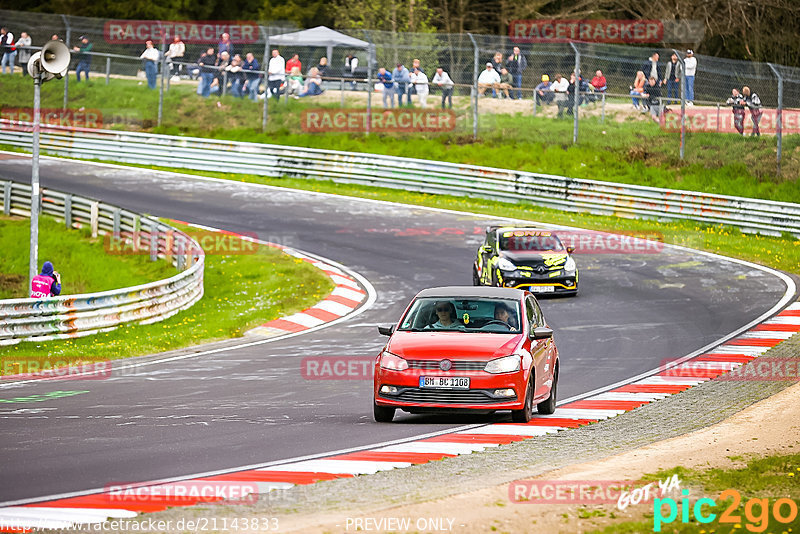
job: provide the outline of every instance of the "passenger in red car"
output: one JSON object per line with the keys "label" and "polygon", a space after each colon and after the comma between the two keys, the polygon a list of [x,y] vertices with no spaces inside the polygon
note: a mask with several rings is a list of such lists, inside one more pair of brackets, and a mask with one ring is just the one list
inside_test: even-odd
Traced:
{"label": "passenger in red car", "polygon": [[438,319],[436,322],[426,327],[432,329],[451,329],[459,325],[456,318],[456,309],[452,302],[445,301],[435,303],[435,312]]}

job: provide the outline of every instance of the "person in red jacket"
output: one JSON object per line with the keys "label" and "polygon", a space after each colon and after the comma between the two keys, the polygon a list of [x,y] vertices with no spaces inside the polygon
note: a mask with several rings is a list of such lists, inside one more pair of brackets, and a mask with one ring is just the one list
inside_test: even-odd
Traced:
{"label": "person in red jacket", "polygon": [[51,296],[56,296],[60,294],[61,290],[60,274],[54,270],[52,263],[46,260],[43,265],[41,273],[33,278],[31,284],[30,298],[43,298]]}
{"label": "person in red jacket", "polygon": [[286,72],[289,73],[296,66],[302,74],[302,64],[299,59],[299,55],[295,53],[290,60],[286,62]]}

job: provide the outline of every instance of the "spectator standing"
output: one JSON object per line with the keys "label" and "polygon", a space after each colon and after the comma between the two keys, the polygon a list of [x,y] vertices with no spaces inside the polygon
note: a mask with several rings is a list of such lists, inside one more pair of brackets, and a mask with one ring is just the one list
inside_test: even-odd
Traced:
{"label": "spectator standing", "polygon": [[646,79],[653,77],[659,80],[660,78],[658,73],[659,69],[659,53],[653,53],[648,60],[643,66],[641,70],[644,74]]}
{"label": "spectator standing", "polygon": [[77,81],[80,82],[80,75],[82,71],[85,77],[85,81],[88,81],[91,62],[91,53],[93,45],[86,36],[82,36],[78,39],[82,45],[73,47],[73,51],[78,53],[78,61],[75,69],[76,73]]}
{"label": "spectator standing", "polygon": [[438,67],[436,73],[433,78],[432,83],[438,86],[442,91],[442,99],[441,106],[443,110],[445,108],[446,101],[449,101],[449,109],[453,108],[452,99],[454,84],[449,75],[442,67]]}
{"label": "spectator standing", "polygon": [[[597,70],[595,74],[590,83],[595,93],[604,94],[607,90],[607,83],[606,79],[601,70]],[[591,101],[597,101],[597,94],[591,96]]]}
{"label": "spectator standing", "polygon": [[280,88],[285,80],[286,72],[286,66],[284,58],[280,54],[278,50],[274,49],[268,65],[268,76],[267,80],[268,90],[268,95],[278,100],[280,96]]}
{"label": "spectator standing", "polygon": [[413,85],[418,96],[421,108],[427,108],[427,99],[429,92],[429,81],[427,76],[417,65],[410,77]]}
{"label": "spectator standing", "polygon": [[478,95],[482,97],[486,89],[491,88],[496,96],[495,90],[500,86],[500,76],[495,70],[492,62],[487,62],[485,70],[481,72],[478,78]]}
{"label": "spectator standing", "polygon": [[215,66],[217,58],[213,48],[208,48],[206,52],[199,58],[197,62],[200,67],[200,82],[198,86],[197,94],[198,94],[205,98],[209,96],[212,83],[214,79]]}
{"label": "spectator standing", "polygon": [[682,73],[682,68],[681,64],[678,60],[677,54],[673,53],[665,69],[665,74],[663,82],[667,89],[667,104],[674,102],[670,99],[676,98],[675,102],[679,101],[680,97],[679,86]]}
{"label": "spectator standing", "polygon": [[500,72],[500,80],[499,89],[504,93],[504,98],[508,99],[512,98],[508,91],[513,88],[513,79],[507,68],[503,67]]}
{"label": "spectator standing", "polygon": [[640,99],[636,97],[644,95],[644,87],[646,80],[646,78],[643,71],[637,71],[633,86],[630,87],[630,95],[633,96],[632,100],[634,109],[640,110]]}
{"label": "spectator standing", "polygon": [[60,275],[54,268],[50,261],[45,261],[40,274],[33,277],[30,290],[30,298],[43,298],[60,295],[61,291],[61,279]]}
{"label": "spectator standing", "polygon": [[286,63],[285,69],[287,73],[291,73],[292,69],[296,67],[302,74],[302,64],[299,58],[299,54],[294,54]]}
{"label": "spectator standing", "polygon": [[223,52],[227,52],[229,57],[234,57],[234,48],[233,44],[230,39],[230,35],[228,33],[224,33],[221,35],[221,39],[218,45],[218,56],[221,56]]}
{"label": "spectator standing", "polygon": [[[345,59],[345,77],[354,78],[356,77],[356,70],[358,66],[359,61],[357,57],[352,54],[348,54]],[[352,90],[355,90],[357,86],[357,82],[354,80],[350,82]]]}
{"label": "spectator standing", "polygon": [[19,63],[22,69],[22,76],[27,76],[27,64],[32,54],[29,48],[33,42],[27,32],[20,32],[20,38],[16,41],[16,46],[19,57]]}
{"label": "spectator standing", "polygon": [[245,74],[245,82],[244,89],[248,94],[250,99],[254,101],[257,100],[260,75],[258,72],[260,66],[253,53],[247,53],[244,61],[242,65],[242,69]]}
{"label": "spectator standing", "polygon": [[648,81],[648,86],[644,87],[646,92],[642,95],[646,97],[649,105],[650,113],[656,121],[660,118],[660,100],[661,92],[658,80],[654,77],[650,77]]}
{"label": "spectator standing", "polygon": [[521,52],[520,47],[514,47],[511,55],[509,56],[507,65],[508,71],[512,74],[513,80],[513,85],[516,89],[515,96],[516,99],[522,99],[522,94],[521,89],[524,70],[527,68],[527,59]]}
{"label": "spectator standing", "polygon": [[[410,75],[408,70],[402,63],[398,63],[392,72],[391,75],[395,83],[395,94],[397,94],[398,100],[398,107],[403,107],[403,95],[406,95],[410,99],[407,94],[407,86],[410,81]],[[406,103],[410,106],[410,100]]]}
{"label": "spectator standing", "polygon": [[6,74],[6,66],[10,66],[10,74],[13,74],[15,65],[16,51],[13,33],[9,32],[5,26],[0,29],[0,51],[2,54],[1,66],[2,64],[2,74]]}
{"label": "spectator standing", "polygon": [[745,85],[742,89],[742,94],[745,100],[745,102],[750,112],[751,119],[753,124],[752,136],[760,136],[759,122],[762,115],[762,104],[759,97],[755,92],[751,92],[750,88]]}
{"label": "spectator standing", "polygon": [[[490,61],[491,61],[494,70],[497,75],[500,76],[501,71],[504,66],[503,61],[503,57],[501,52],[496,52]],[[497,96],[496,89],[492,88],[492,96],[495,97]]]}
{"label": "spectator standing", "polygon": [[541,76],[541,83],[538,84],[535,89],[535,94],[536,104],[539,105],[548,104],[552,102],[554,96],[552,86],[549,75],[545,74]]}
{"label": "spectator standing", "polygon": [[170,45],[168,50],[165,55],[169,63],[170,73],[173,76],[178,75],[180,71],[180,64],[176,65],[174,62],[178,61],[179,62],[183,60],[185,53],[185,45],[177,34],[173,39],[173,41]]}
{"label": "spectator standing", "polygon": [[686,97],[687,105],[693,105],[694,97],[694,85],[697,66],[697,60],[694,56],[693,50],[688,49],[684,61],[684,70],[686,81]]}
{"label": "spectator standing", "polygon": [[228,70],[227,68],[231,62],[231,57],[227,51],[223,51],[218,56],[215,66],[215,79],[212,84],[210,93],[217,93],[222,94],[222,90],[226,83],[226,74]]}
{"label": "spectator standing", "polygon": [[151,90],[156,88],[156,80],[158,68],[159,52],[158,50],[154,48],[154,44],[152,40],[146,40],[146,48],[140,56],[143,61],[143,66],[147,80],[148,86]]}
{"label": "spectator standing", "polygon": [[554,94],[554,100],[558,109],[557,117],[560,118],[563,116],[563,112],[567,105],[567,91],[570,83],[560,74],[555,74],[555,81],[552,85],[552,90]]}
{"label": "spectator standing", "polygon": [[317,66],[318,71],[321,77],[322,76],[323,77],[327,75],[328,65],[328,61],[327,57],[321,57]]}
{"label": "spectator standing", "polygon": [[228,81],[230,84],[230,94],[236,98],[240,98],[244,96],[243,90],[244,82],[244,73],[242,70],[242,57],[237,53],[226,68],[228,75]]}
{"label": "spectator standing", "polygon": [[746,99],[739,93],[739,92],[735,87],[732,91],[732,95],[727,99],[726,104],[732,106],[732,110],[734,117],[734,125],[739,134],[743,136]]}
{"label": "spectator standing", "polygon": [[[394,108],[394,84],[391,73],[387,72],[384,67],[380,67],[378,73],[377,78],[379,83],[382,83],[382,100],[384,108]],[[389,103],[387,106],[387,99]]]}
{"label": "spectator standing", "polygon": [[61,40],[57,34],[53,34],[51,37],[52,42],[53,41],[57,41]]}
{"label": "spectator standing", "polygon": [[569,116],[574,114],[574,109],[575,99],[577,95],[576,91],[579,86],[579,81],[576,80],[576,76],[574,72],[570,76],[569,82],[567,88],[567,94],[566,111]]}
{"label": "spectator standing", "polygon": [[[407,93],[409,106],[412,103],[411,96],[416,95],[416,87],[414,83],[409,83],[407,89]],[[412,65],[410,70],[409,68],[410,76],[413,79],[413,75],[416,68],[423,72],[421,68],[421,64],[420,60],[415,58],[416,59],[412,59]]]}

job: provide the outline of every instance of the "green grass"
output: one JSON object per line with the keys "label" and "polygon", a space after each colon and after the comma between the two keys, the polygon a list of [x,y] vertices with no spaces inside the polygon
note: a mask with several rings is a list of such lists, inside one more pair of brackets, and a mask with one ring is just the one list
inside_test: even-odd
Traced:
{"label": "green grass", "polygon": [[[74,294],[96,292],[138,285],[174,276],[177,272],[173,266],[164,261],[150,262],[148,256],[112,255],[106,254],[102,236],[92,239],[88,228],[80,230],[67,230],[63,224],[47,217],[41,217],[39,227],[39,270],[44,261],[51,261],[62,277],[62,294]],[[29,297],[28,274],[30,231],[30,219],[0,217],[0,249],[3,253],[0,257],[0,299],[25,298]]]}
{"label": "green grass", "polygon": [[[734,134],[688,133],[685,161],[678,159],[679,135],[665,131],[640,115],[618,112],[610,113],[604,124],[595,116],[582,118],[578,146],[572,146],[572,121],[516,114],[481,115],[480,142],[473,143],[468,111],[460,110],[457,131],[441,135],[337,134],[308,134],[300,130],[300,111],[322,105],[312,99],[277,103],[271,102],[268,132],[261,133],[261,104],[229,97],[201,99],[191,85],[175,85],[165,94],[163,127],[156,127],[158,93],[135,81],[114,79],[108,87],[101,78],[88,83],[70,83],[70,108],[101,109],[107,128],[141,129],[161,133],[395,155],[563,175],[574,177],[794,202],[800,202],[800,135],[786,135],[783,141],[783,178],[775,175],[775,137],[766,135],[761,138],[742,138]],[[0,107],[31,107],[33,85],[20,77],[2,77],[0,81]],[[43,86],[43,107],[60,108],[63,95],[62,82],[51,82]],[[338,99],[322,107],[338,107]],[[349,105],[359,105],[355,99],[349,99]]]}
{"label": "green grass", "polygon": [[[678,474],[683,489],[688,489],[691,509],[699,497],[711,498],[718,504],[713,507],[703,506],[703,514],[714,513],[718,517],[709,524],[699,524],[690,512],[690,522],[683,523],[679,512],[676,520],[662,527],[662,532],[690,533],[705,532],[727,533],[756,532],[798,532],[800,528],[800,513],[789,523],[779,523],[772,513],[762,517],[760,506],[751,506],[751,517],[747,516],[746,504],[751,499],[765,499],[770,513],[779,498],[791,499],[797,506],[800,499],[800,454],[791,454],[750,458],[742,467],[716,468],[704,470],[690,470],[680,467],[660,471],[649,478],[662,480],[674,474]],[[603,534],[653,532],[653,508],[644,514],[645,520],[614,523],[594,532]],[[730,511],[741,520],[737,523],[719,522],[720,515],[735,504],[732,499],[721,499],[720,495],[727,489],[737,490],[741,497],[741,503]],[[781,513],[787,517],[791,508],[783,504]],[[679,505],[682,495],[671,495]],[[663,509],[664,516],[669,512],[666,504]]]}
{"label": "green grass", "polygon": [[[206,255],[204,285],[206,294],[191,309],[161,322],[150,325],[131,325],[85,338],[37,343],[23,342],[13,346],[0,348],[0,361],[9,362],[32,359],[50,362],[92,362],[164,351],[222,339],[241,336],[246,330],[273,319],[305,308],[319,301],[333,289],[333,283],[321,272],[309,264],[270,247],[258,246],[252,253],[233,255]],[[83,263],[104,261],[99,249],[94,255],[83,256]],[[113,270],[121,272],[127,270],[118,263]],[[69,279],[69,271],[63,269],[65,281]],[[73,264],[77,271],[84,264]],[[133,256],[137,262],[141,257]]]}

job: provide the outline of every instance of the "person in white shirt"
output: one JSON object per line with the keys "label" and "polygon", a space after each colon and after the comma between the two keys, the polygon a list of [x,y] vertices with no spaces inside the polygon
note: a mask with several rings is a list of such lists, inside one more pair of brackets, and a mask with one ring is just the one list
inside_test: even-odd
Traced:
{"label": "person in white shirt", "polygon": [[684,60],[684,69],[686,84],[686,90],[685,97],[688,105],[693,105],[694,95],[694,85],[697,66],[697,60],[694,56],[693,50],[689,49],[686,53],[686,56]]}
{"label": "person in white shirt", "polygon": [[551,84],[551,90],[554,94],[554,100],[558,109],[558,113],[557,115],[559,118],[563,116],[563,112],[568,104],[568,97],[567,92],[569,85],[568,80],[559,74],[555,74],[555,79],[556,81]]}
{"label": "person in white shirt", "polygon": [[147,79],[148,86],[151,90],[156,88],[156,80],[160,55],[159,51],[155,48],[152,40],[146,40],[146,50],[140,55],[140,59],[142,59],[145,72]]}
{"label": "person in white shirt", "polygon": [[488,88],[498,89],[500,84],[500,76],[495,70],[491,62],[486,62],[486,69],[482,71],[478,78],[478,93],[481,97]]}
{"label": "person in white shirt", "polygon": [[170,45],[168,50],[165,55],[169,63],[170,71],[172,75],[177,75],[180,70],[180,65],[174,65],[173,61],[182,61],[185,53],[185,45],[179,36],[175,36],[172,43]]}
{"label": "person in white shirt", "polygon": [[267,73],[268,77],[267,81],[268,85],[268,93],[277,100],[280,98],[280,88],[285,80],[286,73],[285,68],[286,63],[284,58],[280,54],[278,50],[274,49],[272,52],[272,56],[269,61]]}
{"label": "person in white shirt", "polygon": [[427,108],[427,97],[429,93],[429,81],[426,75],[419,67],[415,67],[413,72],[410,76],[411,82],[415,88],[420,104],[423,109]]}
{"label": "person in white shirt", "polygon": [[433,78],[432,83],[438,86],[442,91],[442,101],[441,105],[442,109],[445,109],[446,100],[449,100],[449,108],[452,109],[452,96],[454,85],[448,73],[443,70],[440,66],[436,71],[436,73]]}
{"label": "person in white shirt", "polygon": [[22,75],[27,76],[27,63],[32,54],[30,50],[26,49],[26,47],[30,47],[32,43],[30,36],[25,32],[21,32],[16,44],[17,50],[19,57],[19,63],[22,68]]}

